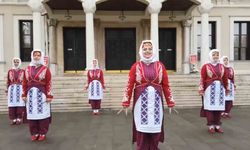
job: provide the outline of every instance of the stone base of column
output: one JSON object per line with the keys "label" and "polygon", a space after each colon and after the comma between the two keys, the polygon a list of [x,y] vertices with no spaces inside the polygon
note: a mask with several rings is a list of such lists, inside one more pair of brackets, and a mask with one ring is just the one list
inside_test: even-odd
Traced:
{"label": "stone base of column", "polygon": [[183,66],[183,74],[190,74],[190,64],[188,63],[184,63]]}
{"label": "stone base of column", "polygon": [[50,69],[52,76],[55,76],[57,73],[57,65],[55,64],[50,64]]}

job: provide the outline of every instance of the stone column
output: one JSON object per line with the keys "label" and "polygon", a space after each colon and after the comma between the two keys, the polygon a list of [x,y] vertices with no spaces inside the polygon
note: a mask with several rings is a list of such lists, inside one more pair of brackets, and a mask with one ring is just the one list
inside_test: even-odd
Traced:
{"label": "stone column", "polygon": [[52,75],[55,75],[56,73],[57,56],[56,41],[56,30],[57,20],[55,19],[50,19],[48,20],[49,30],[49,59],[50,67]]}
{"label": "stone column", "polygon": [[4,40],[3,33],[3,15],[0,15],[0,68],[1,72],[0,75],[0,79],[3,79],[4,74],[5,76],[4,72],[5,72],[4,66],[5,64],[4,53],[3,38]]}
{"label": "stone column", "polygon": [[190,52],[191,48],[190,50],[191,46],[191,33],[190,35],[192,20],[185,20],[184,22],[183,20],[184,34],[184,46],[183,50],[184,48],[183,59],[183,73],[185,74],[189,74],[190,72],[190,67],[189,58],[191,51]]}
{"label": "stone column", "polygon": [[151,15],[151,32],[150,37],[151,35],[151,40],[153,41],[155,48],[157,51],[157,60],[159,60],[159,32],[158,19],[158,15],[162,7],[162,4],[160,0],[151,0],[148,6],[148,10]]}
{"label": "stone column", "polygon": [[33,49],[42,49],[40,50],[44,51],[43,47],[44,41],[43,43],[42,31],[43,33],[42,22],[43,24],[41,13],[43,10],[43,8],[41,0],[29,0],[28,3],[28,7],[29,5],[32,10],[33,18]]}
{"label": "stone column", "polygon": [[211,9],[213,6],[211,2],[211,0],[203,0],[200,6],[199,5],[199,10],[201,14],[201,62],[201,66],[207,62],[209,58],[208,57],[210,49],[209,46],[209,13]]}
{"label": "stone column", "polygon": [[86,38],[86,70],[88,70],[92,65],[92,61],[95,57],[95,46],[94,39],[95,41],[94,34],[94,23],[93,16],[96,10],[96,5],[95,0],[81,0],[83,8],[85,13],[86,19]]}
{"label": "stone column", "polygon": [[105,49],[101,47],[100,40],[100,36],[102,36],[101,31],[100,33],[101,27],[101,20],[99,19],[94,19],[94,27],[95,35],[94,33],[95,41],[95,58],[98,59],[99,66],[101,69],[105,69],[105,58],[104,60],[105,56],[104,58]]}

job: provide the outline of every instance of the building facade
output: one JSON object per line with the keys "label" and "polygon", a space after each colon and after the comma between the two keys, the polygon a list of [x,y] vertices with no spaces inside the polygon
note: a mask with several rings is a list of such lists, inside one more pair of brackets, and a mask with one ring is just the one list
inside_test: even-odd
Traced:
{"label": "building facade", "polygon": [[[159,49],[158,59],[164,63],[168,69],[181,74],[188,74],[193,71],[199,70],[200,66],[208,60],[208,54],[210,49],[217,49],[221,50],[222,54],[229,56],[231,62],[234,66],[236,73],[250,73],[249,67],[250,63],[250,0],[0,0],[0,76],[4,76],[11,65],[11,61],[13,57],[19,57],[22,59],[24,66],[28,65],[31,50],[37,48],[42,49],[49,58],[50,67],[54,75],[62,75],[66,72],[71,71],[79,71],[84,70],[90,67],[92,58],[97,58],[101,67],[108,71],[129,70],[132,64],[139,59],[138,52],[141,41],[145,39],[152,39],[157,49]],[[190,60],[191,56],[199,61],[191,61],[194,65],[190,64]]]}

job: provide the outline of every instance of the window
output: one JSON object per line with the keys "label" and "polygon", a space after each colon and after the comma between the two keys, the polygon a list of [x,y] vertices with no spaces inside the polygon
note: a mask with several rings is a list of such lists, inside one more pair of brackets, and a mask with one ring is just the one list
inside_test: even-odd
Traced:
{"label": "window", "polygon": [[[209,48],[211,49],[215,49],[216,47],[216,22],[214,21],[210,21],[209,24]],[[197,28],[197,50],[198,60],[200,60],[201,54],[201,23],[202,22],[198,21]]]}
{"label": "window", "polygon": [[250,60],[250,44],[249,46],[250,40],[249,36],[250,34],[250,22],[234,22],[234,60]]}
{"label": "window", "polygon": [[24,61],[29,61],[31,60],[30,56],[31,52],[33,49],[33,22],[30,20],[20,20],[19,23],[20,42],[20,50],[21,60]]}

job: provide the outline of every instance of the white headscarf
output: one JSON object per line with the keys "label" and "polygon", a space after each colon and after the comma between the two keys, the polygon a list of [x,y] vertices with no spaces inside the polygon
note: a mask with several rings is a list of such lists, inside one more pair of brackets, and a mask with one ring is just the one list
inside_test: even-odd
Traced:
{"label": "white headscarf", "polygon": [[[12,60],[12,69],[19,69],[21,65],[21,59],[17,57],[14,57]],[[14,63],[14,60],[19,60],[19,65],[16,67]]]}
{"label": "white headscarf", "polygon": [[[44,65],[44,54],[40,49],[36,49],[32,51],[31,54],[31,61],[30,66]],[[35,62],[37,61],[35,61],[33,56],[34,52],[40,52],[41,53],[41,57],[39,61]]]}
{"label": "white headscarf", "polygon": [[[93,59],[92,61],[92,65],[90,69],[90,70],[99,69],[99,64],[97,59]],[[96,67],[94,67],[93,62],[95,60],[97,62]]]}
{"label": "white headscarf", "polygon": [[[151,40],[143,40],[141,43],[139,50],[140,60],[141,61],[147,64],[149,64],[156,61],[156,55],[157,53],[154,47],[153,41]],[[151,43],[153,52],[151,57],[149,58],[148,59],[143,56],[143,47],[144,43]]]}
{"label": "white headscarf", "polygon": [[214,49],[210,51],[209,54],[209,60],[212,65],[218,65],[216,64],[220,63],[220,59],[219,59],[216,61],[213,60],[213,56],[211,55],[215,52],[218,52],[219,54],[219,58],[220,56],[220,51],[218,49]]}
{"label": "white headscarf", "polygon": [[[228,56],[222,56],[220,59],[220,63],[224,65],[226,67],[230,67],[229,63],[229,59]],[[226,66],[224,63],[224,59],[227,58],[228,60],[228,64]]]}

